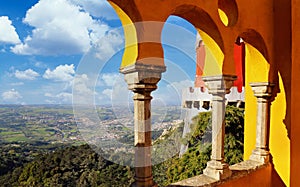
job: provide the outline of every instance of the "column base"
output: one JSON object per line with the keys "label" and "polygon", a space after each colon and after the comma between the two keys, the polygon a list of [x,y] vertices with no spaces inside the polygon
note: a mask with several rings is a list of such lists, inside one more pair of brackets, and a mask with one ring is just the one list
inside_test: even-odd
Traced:
{"label": "column base", "polygon": [[153,185],[140,184],[136,182],[133,183],[129,186],[132,187],[157,187],[159,186],[155,183],[151,184]]}
{"label": "column base", "polygon": [[232,172],[229,168],[229,165],[225,163],[223,163],[219,161],[210,161],[207,163],[207,167],[204,169],[203,173],[208,176],[217,180],[219,180],[227,178],[231,176]]}
{"label": "column base", "polygon": [[259,162],[263,164],[265,164],[269,163],[270,159],[270,155],[269,151],[267,151],[263,149],[255,149],[254,151],[253,149],[252,155],[251,153],[250,160],[251,160]]}
{"label": "column base", "polygon": [[135,182],[134,182],[129,186],[134,187],[158,187],[158,185],[153,181],[153,177],[143,178],[139,178],[135,177]]}

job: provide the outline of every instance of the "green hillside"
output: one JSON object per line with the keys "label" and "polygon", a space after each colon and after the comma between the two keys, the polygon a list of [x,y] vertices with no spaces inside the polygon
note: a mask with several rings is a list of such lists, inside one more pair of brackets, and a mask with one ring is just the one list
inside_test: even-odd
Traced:
{"label": "green hillside", "polygon": [[[74,146],[61,149],[38,156],[32,161],[23,165],[15,164],[16,167],[11,171],[1,176],[0,177],[0,183],[4,186],[96,186],[101,186],[105,187],[118,186],[128,186],[133,182],[134,170],[127,166],[120,166],[104,159],[96,153],[87,145]],[[189,137],[179,141],[189,145],[189,151],[180,158],[176,156],[154,167],[153,171],[154,175],[154,180],[161,186],[165,186],[170,183],[200,174],[206,166],[206,162],[210,159],[211,145],[209,140],[211,135],[211,113],[208,112],[200,114],[194,118],[193,130]],[[233,164],[241,161],[243,156],[244,118],[242,118],[245,110],[229,106],[226,109],[225,120],[226,124],[225,149],[225,159],[228,164]],[[176,144],[181,131],[182,125],[178,125],[178,129],[173,129],[167,134],[163,136],[171,137],[168,142]],[[8,165],[3,162],[3,167]]]}

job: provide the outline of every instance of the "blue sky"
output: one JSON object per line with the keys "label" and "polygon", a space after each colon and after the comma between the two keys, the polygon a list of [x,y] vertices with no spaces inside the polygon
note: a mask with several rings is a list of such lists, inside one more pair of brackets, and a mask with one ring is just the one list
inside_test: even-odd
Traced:
{"label": "blue sky", "polygon": [[[124,49],[124,39],[120,21],[114,11],[106,1],[101,0],[0,0],[0,104],[71,104],[74,91],[78,93],[92,92],[97,104],[109,104],[124,98],[124,93],[127,93],[125,81],[118,71]],[[170,17],[163,31],[162,40],[164,44],[165,60],[168,71],[164,74],[158,90],[153,93],[155,101],[165,104],[180,104],[180,94],[181,88],[191,85],[195,71],[195,29],[186,21],[176,17]],[[94,79],[86,71],[82,72],[77,67],[85,67],[89,62],[100,64],[98,73]],[[78,84],[74,86],[74,77],[79,79]]]}

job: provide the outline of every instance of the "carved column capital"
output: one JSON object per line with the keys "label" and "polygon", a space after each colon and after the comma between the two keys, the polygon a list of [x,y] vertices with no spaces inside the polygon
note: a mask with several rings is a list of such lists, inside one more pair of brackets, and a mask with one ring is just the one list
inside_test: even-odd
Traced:
{"label": "carved column capital", "polygon": [[161,74],[166,71],[166,67],[164,66],[159,66],[143,64],[133,64],[135,65],[128,66],[120,69],[120,72],[125,75],[125,81],[126,81],[128,85],[128,89],[132,90],[134,92],[141,92],[147,91],[151,92],[157,88],[156,84],[158,83],[161,78]]}
{"label": "carved column capital", "polygon": [[209,90],[209,93],[213,95],[226,94],[230,93],[230,90],[233,85],[234,82],[237,78],[237,76],[233,75],[220,75],[216,76],[207,76],[202,78],[205,83],[207,86]]}
{"label": "carved column capital", "polygon": [[273,88],[275,85],[275,84],[267,82],[260,82],[258,83],[250,83],[250,87],[251,86],[254,93],[255,97],[260,98],[265,98],[267,99],[271,97],[272,95]]}

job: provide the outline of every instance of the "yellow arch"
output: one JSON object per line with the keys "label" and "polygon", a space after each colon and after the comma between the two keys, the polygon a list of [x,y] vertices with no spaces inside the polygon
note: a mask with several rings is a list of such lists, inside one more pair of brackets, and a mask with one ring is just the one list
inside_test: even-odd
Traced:
{"label": "yellow arch", "polygon": [[109,2],[116,12],[120,19],[124,30],[125,41],[125,45],[124,52],[121,65],[120,67],[122,68],[128,66],[133,65],[136,61],[138,54],[138,46],[136,29],[134,24],[126,13],[118,6],[114,3],[110,1]]}

